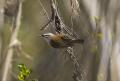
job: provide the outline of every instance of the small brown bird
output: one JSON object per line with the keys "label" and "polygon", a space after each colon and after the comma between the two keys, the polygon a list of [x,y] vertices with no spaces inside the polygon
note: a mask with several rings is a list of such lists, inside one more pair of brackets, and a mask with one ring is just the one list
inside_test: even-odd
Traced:
{"label": "small brown bird", "polygon": [[73,39],[67,36],[68,35],[56,34],[51,33],[47,33],[40,36],[44,37],[53,48],[63,48],[73,46],[75,44],[80,44],[84,43],[84,40],[82,39]]}

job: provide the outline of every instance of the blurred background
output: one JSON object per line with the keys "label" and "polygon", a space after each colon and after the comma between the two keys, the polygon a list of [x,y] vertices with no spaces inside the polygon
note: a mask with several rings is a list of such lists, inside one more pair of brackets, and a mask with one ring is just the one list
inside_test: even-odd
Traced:
{"label": "blurred background", "polygon": [[[33,70],[32,71],[31,75],[33,79],[34,78],[38,79],[38,81],[74,81],[72,77],[73,75],[73,65],[71,61],[70,61],[68,57],[65,59],[64,53],[66,53],[62,50],[53,48],[42,38],[38,35],[48,32],[53,32],[55,29],[51,26],[53,25],[48,25],[47,29],[43,30],[39,30],[49,21],[49,19],[51,16],[52,12],[51,11],[51,0],[23,0],[22,5],[22,9],[21,24],[18,33],[18,40],[20,41],[21,45],[22,52],[19,53],[15,50],[13,50],[12,57],[6,57],[10,54],[7,52],[9,49],[9,45],[11,38],[12,34],[11,29],[12,31],[13,17],[15,16],[18,4],[15,6],[9,6],[9,2],[10,3],[14,5],[14,2],[16,5],[16,0],[0,0],[0,81],[20,81],[17,79],[18,71],[17,65],[23,63]],[[120,31],[120,0],[53,0],[57,3],[56,4],[58,11],[58,13],[64,24],[71,28],[74,32],[76,32],[79,37],[84,39],[85,43],[84,44],[76,45],[72,48],[74,48],[74,53],[80,65],[81,73],[82,77],[81,81],[120,81],[120,46],[120,35],[119,37]],[[11,59],[10,66],[9,71],[7,74],[7,79],[3,80],[3,77],[6,65],[6,58]]]}

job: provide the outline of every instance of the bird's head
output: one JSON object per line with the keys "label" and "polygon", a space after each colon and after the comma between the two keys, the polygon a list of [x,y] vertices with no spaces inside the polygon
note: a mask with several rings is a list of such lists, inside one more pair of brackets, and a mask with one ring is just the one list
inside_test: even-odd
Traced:
{"label": "bird's head", "polygon": [[44,33],[46,34],[42,34],[41,36],[48,39],[50,39],[55,35],[52,33]]}

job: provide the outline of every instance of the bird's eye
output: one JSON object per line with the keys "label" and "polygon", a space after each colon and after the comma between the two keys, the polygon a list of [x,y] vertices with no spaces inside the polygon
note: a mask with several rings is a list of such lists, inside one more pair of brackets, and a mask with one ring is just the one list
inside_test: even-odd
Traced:
{"label": "bird's eye", "polygon": [[45,35],[43,36],[45,37],[49,37],[51,36],[47,34]]}

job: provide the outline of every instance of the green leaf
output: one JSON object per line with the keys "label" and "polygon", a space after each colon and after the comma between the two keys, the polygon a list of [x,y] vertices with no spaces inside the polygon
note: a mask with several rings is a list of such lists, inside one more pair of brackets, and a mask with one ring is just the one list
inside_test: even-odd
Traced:
{"label": "green leaf", "polygon": [[[26,68],[28,67],[24,64],[21,64],[17,65],[19,69],[18,79],[21,81],[25,81],[27,78],[28,80],[28,78],[30,75],[32,71],[30,70],[32,69]],[[39,81],[36,79],[32,79],[34,80],[29,80],[32,81]]]}
{"label": "green leaf", "polygon": [[24,81],[25,80],[25,76],[20,72],[19,76],[18,74],[18,78],[20,81]]}

